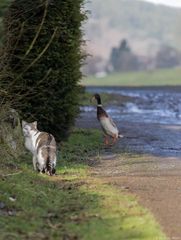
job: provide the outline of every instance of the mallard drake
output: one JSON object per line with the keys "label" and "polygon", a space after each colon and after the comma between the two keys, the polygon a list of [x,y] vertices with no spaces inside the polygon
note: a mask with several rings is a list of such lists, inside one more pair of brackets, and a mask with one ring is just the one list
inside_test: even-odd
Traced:
{"label": "mallard drake", "polygon": [[119,134],[119,131],[116,125],[112,119],[103,108],[102,106],[101,99],[100,95],[96,93],[92,98],[91,101],[96,100],[97,102],[97,118],[100,123],[102,129],[105,135],[105,137],[104,141],[105,145],[109,145],[109,138],[110,136],[113,140],[111,144],[112,145],[116,143],[117,139],[123,137],[123,136]]}

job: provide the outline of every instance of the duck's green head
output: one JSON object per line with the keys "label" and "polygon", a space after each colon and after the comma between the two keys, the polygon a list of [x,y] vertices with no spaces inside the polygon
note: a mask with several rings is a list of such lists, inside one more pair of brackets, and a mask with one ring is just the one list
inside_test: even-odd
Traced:
{"label": "duck's green head", "polygon": [[91,100],[92,101],[96,100],[98,105],[102,104],[101,103],[101,98],[99,94],[97,93],[95,94],[94,94]]}

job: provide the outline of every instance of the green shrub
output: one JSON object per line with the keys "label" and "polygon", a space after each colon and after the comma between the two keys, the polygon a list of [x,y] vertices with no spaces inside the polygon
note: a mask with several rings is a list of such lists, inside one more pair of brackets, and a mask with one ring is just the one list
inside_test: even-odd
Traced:
{"label": "green shrub", "polygon": [[59,140],[66,136],[70,128],[73,124],[78,111],[79,89],[78,83],[82,75],[80,69],[84,57],[81,48],[82,40],[81,23],[86,18],[82,8],[83,0],[18,0],[14,0],[10,6],[9,10],[5,19],[5,44],[2,64],[4,70],[3,77],[0,78],[0,88],[9,93],[3,98],[7,101],[12,102],[12,107],[16,109],[22,118],[28,121],[38,120],[39,128],[50,132],[55,135],[56,139]]}
{"label": "green shrub", "polygon": [[9,5],[11,0],[0,0],[0,48],[2,44],[3,34],[3,17]]}

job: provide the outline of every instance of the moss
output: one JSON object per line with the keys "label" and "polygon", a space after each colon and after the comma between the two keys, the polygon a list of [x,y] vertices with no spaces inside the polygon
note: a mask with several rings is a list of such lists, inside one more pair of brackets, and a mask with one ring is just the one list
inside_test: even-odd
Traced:
{"label": "moss", "polygon": [[16,111],[12,109],[8,106],[1,106],[0,115],[0,154],[1,158],[0,161],[1,171],[4,169],[1,169],[9,165],[11,165],[13,169],[15,167],[14,160],[19,158],[24,152],[23,141],[21,126],[19,117]]}

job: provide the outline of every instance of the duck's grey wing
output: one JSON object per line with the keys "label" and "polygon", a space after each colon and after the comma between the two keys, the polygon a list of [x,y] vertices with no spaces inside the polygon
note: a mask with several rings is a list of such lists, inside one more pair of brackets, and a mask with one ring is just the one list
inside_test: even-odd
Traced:
{"label": "duck's grey wing", "polygon": [[112,118],[109,116],[108,115],[110,122],[114,128],[118,129]]}

